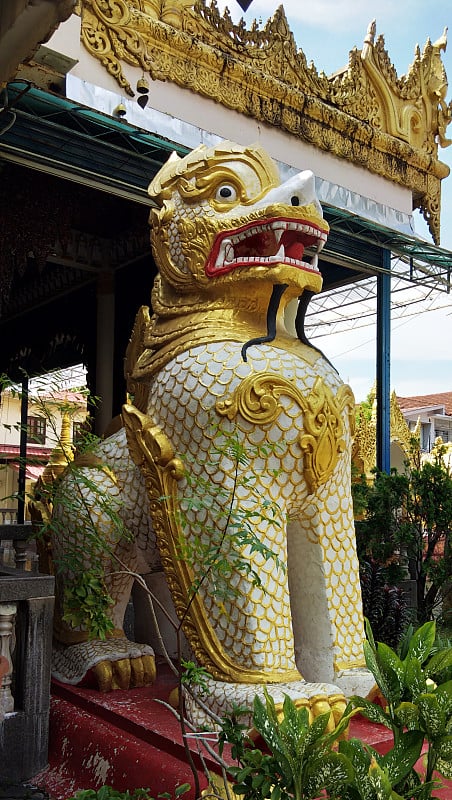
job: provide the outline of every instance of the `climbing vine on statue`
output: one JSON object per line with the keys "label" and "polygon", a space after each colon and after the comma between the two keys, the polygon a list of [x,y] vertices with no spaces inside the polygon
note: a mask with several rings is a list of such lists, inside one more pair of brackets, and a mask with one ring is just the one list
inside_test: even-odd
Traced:
{"label": "climbing vine on statue", "polygon": [[[99,403],[99,398],[94,397],[85,386],[72,387],[67,390],[61,389],[68,383],[65,370],[57,371],[32,378],[23,373],[28,385],[27,402],[34,416],[42,421],[47,443],[53,447],[49,461],[30,493],[21,498],[28,507],[35,526],[30,531],[37,541],[41,571],[58,573],[64,568],[68,577],[65,581],[61,612],[63,620],[75,628],[81,625],[89,630],[92,636],[104,639],[114,628],[108,614],[113,601],[109,595],[102,563],[111,548],[96,528],[95,520],[89,510],[86,497],[95,492],[97,502],[108,518],[116,539],[127,536],[127,530],[121,518],[119,504],[99,491],[92,471],[84,469],[89,462],[96,471],[103,468],[101,461],[92,455],[102,440],[91,432],[90,418],[86,414],[86,408],[94,410]],[[61,528],[61,522],[52,515],[55,506],[61,506],[73,520],[84,519],[79,527],[85,546],[69,542],[66,551],[56,554],[52,547],[53,534]],[[0,378],[0,390],[9,392],[12,398],[22,401],[23,393],[21,388],[3,374]],[[62,490],[60,478],[63,474],[72,474],[73,493]],[[81,415],[86,418],[78,430],[77,443],[73,442],[72,431],[74,421]],[[13,426],[20,433],[21,424],[19,419]],[[27,439],[33,443],[33,437],[27,427]],[[27,464],[36,464],[32,457],[27,459]],[[17,493],[11,499],[18,500]]]}

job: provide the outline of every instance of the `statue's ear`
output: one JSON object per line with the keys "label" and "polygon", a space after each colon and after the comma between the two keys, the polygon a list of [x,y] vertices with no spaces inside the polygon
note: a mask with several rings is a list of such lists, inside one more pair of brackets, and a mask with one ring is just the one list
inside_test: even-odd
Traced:
{"label": "statue's ear", "polygon": [[180,161],[181,159],[179,155],[178,155],[176,151],[172,151],[168,159],[167,160],[166,164],[170,164],[176,161]]}
{"label": "statue's ear", "polygon": [[173,151],[165,163],[153,178],[148,187],[148,195],[155,201],[157,205],[161,205],[161,202],[164,196],[164,186],[175,172],[175,165],[182,160],[181,159],[175,150]]}

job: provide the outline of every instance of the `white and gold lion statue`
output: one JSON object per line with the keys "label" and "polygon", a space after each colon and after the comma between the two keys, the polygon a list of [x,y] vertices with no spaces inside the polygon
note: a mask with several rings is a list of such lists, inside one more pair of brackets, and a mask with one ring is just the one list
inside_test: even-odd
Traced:
{"label": "white and gold lion statue", "polygon": [[[152,317],[144,306],[138,315],[125,362],[129,401],[123,408],[121,429],[97,446],[98,470],[86,463],[91,485],[116,504],[130,535],[117,541],[101,504],[85,490],[86,530],[94,522],[112,546],[111,562],[105,561],[108,589],[115,603],[111,611],[115,632],[105,642],[89,640],[87,632],[57,621],[54,674],[74,684],[93,665],[102,688],[145,684],[153,679],[152,649],[126,640],[121,628],[135,573],[163,569],[175,609],[195,659],[210,673],[205,701],[216,714],[247,703],[266,686],[278,703],[286,693],[318,714],[326,708],[344,709],[344,695],[367,692],[372,684],[362,658],[364,632],[350,484],[351,442],[354,420],[354,397],[327,359],[304,337],[303,320],[308,299],[323,286],[317,258],[329,235],[310,171],[303,172],[282,183],[275,162],[258,146],[244,147],[227,141],[212,147],[201,146],[183,158],[173,155],[152,181],[148,191],[155,204],[150,215],[152,249],[159,272],[152,293]],[[65,506],[54,509],[62,534],[53,543],[57,559],[68,545],[86,547]],[[218,592],[214,571],[193,560],[201,541],[207,553],[221,549],[223,576],[232,591]],[[215,444],[220,436],[233,437],[247,457],[244,477],[237,479],[237,461]],[[264,550],[235,536],[240,512]],[[199,496],[203,486],[209,500],[188,501],[194,483]],[[64,480],[68,494],[76,492],[70,473]],[[288,324],[289,309],[298,303],[296,321]],[[191,718],[202,722],[192,701],[188,701]],[[208,540],[221,518],[216,542]]]}

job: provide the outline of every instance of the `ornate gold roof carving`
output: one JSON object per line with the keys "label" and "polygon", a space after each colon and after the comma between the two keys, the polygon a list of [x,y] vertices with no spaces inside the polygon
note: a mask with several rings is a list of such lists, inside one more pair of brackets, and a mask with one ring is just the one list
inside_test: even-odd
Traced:
{"label": "ornate gold roof carving", "polygon": [[[361,472],[369,477],[376,464],[376,430],[377,406],[375,388],[370,394],[369,399],[372,403],[372,413],[369,419],[365,414],[361,414],[358,420],[354,441],[352,458],[354,463]],[[413,461],[413,439],[419,440],[420,434],[419,425],[413,432],[409,427],[398,403],[396,394],[393,390],[390,400],[390,438],[391,444],[397,443],[408,461]]]}
{"label": "ornate gold roof carving", "polygon": [[374,21],[369,27],[362,50],[354,49],[350,52],[348,66],[329,78],[308,62],[302,50],[298,49],[281,5],[262,29],[255,24],[247,30],[243,21],[236,26],[227,13],[221,16],[215,3],[209,6],[201,0],[80,0],[83,42],[90,53],[98,59],[128,95],[135,95],[123,68],[127,64],[149,73],[153,79],[172,82],[218,102],[227,107],[284,130],[299,138],[411,189],[414,203],[424,215],[435,242],[440,243],[440,181],[450,173],[448,167],[438,159],[438,147],[450,144],[445,132],[452,118],[452,103],[446,104],[447,79],[440,55],[446,44],[446,33],[434,45],[428,40],[422,52],[417,47],[413,62],[406,75],[399,77],[387,54],[382,36],[375,38],[376,28]]}

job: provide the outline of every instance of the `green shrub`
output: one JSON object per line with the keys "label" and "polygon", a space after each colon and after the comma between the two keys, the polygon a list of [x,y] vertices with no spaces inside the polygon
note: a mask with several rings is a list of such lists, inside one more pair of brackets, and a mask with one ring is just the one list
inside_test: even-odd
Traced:
{"label": "green shrub", "polygon": [[360,563],[360,576],[364,617],[368,619],[371,626],[374,638],[396,649],[408,625],[410,616],[404,594],[401,588],[388,583],[385,568],[373,560],[369,559]]}
{"label": "green shrub", "polygon": [[77,791],[73,797],[66,799],[69,800],[152,800],[151,796],[148,789],[136,789],[131,791],[127,790],[123,792],[122,791],[118,791],[109,786],[102,786],[99,790],[87,789]]}

